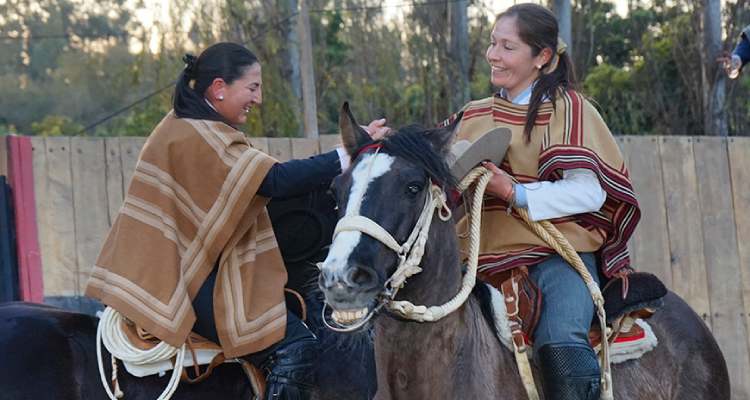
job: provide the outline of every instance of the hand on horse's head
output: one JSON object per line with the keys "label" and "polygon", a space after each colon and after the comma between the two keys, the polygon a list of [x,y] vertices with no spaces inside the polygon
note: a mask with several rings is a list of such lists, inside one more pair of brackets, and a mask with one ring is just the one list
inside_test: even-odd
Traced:
{"label": "hand on horse's head", "polygon": [[386,118],[383,118],[371,121],[367,126],[361,126],[369,135],[372,140],[375,141],[381,140],[391,132],[391,128],[386,125]]}

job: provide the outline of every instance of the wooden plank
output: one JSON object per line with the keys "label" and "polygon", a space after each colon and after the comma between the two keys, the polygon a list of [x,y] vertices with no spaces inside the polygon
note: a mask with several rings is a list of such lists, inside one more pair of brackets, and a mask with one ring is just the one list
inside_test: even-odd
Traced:
{"label": "wooden plank", "polygon": [[10,163],[8,169],[13,200],[13,211],[15,215],[16,241],[19,287],[21,300],[33,302],[42,302],[44,298],[42,268],[41,263],[36,210],[34,206],[35,202],[33,166],[33,147],[29,137],[17,136],[11,136],[8,140],[8,155]]}
{"label": "wooden plank", "polygon": [[4,136],[0,138],[0,175],[5,176],[8,174],[7,170],[8,166],[7,155],[7,138],[8,137]]}
{"label": "wooden plank", "polygon": [[269,152],[268,138],[264,137],[249,137],[248,139],[253,147],[267,154],[271,154]]}
{"label": "wooden plank", "polygon": [[54,265],[52,248],[54,245],[54,238],[51,234],[49,228],[53,221],[51,220],[52,212],[52,199],[49,193],[49,179],[47,173],[47,169],[46,142],[44,137],[31,137],[32,152],[33,158],[32,160],[34,179],[35,203],[37,216],[37,225],[42,267],[42,277],[44,288],[44,295],[57,290],[52,279],[52,273],[47,271]]}
{"label": "wooden plank", "polygon": [[[620,149],[629,172],[631,175],[629,156],[632,152],[630,144],[632,143],[629,136],[616,136],[615,138]],[[639,266],[636,249],[637,245],[637,239],[639,231],[637,227],[636,230],[628,241],[628,250],[630,259],[630,263],[635,269]],[[636,188],[634,188],[636,194],[636,198],[639,198],[638,193]]]}
{"label": "wooden plank", "polygon": [[109,227],[113,224],[119,210],[122,204],[123,198],[123,170],[122,165],[120,143],[119,138],[114,137],[106,139],[104,144],[106,156],[106,186],[108,215],[107,218]]}
{"label": "wooden plank", "polygon": [[630,138],[629,146],[629,156],[631,178],[638,195],[641,212],[641,219],[635,234],[637,235],[635,251],[638,264],[634,266],[639,270],[650,272],[659,277],[668,287],[672,287],[672,276],[669,257],[669,247],[664,196],[659,149],[659,138],[655,136],[638,136]]}
{"label": "wooden plank", "polygon": [[[49,137],[44,140],[44,150],[35,154],[35,167],[42,166],[37,175],[37,185],[40,189],[40,198],[37,204],[39,230],[45,291],[45,296],[74,296],[78,294],[77,275],[77,261],[71,168],[70,161],[70,139],[66,137]],[[35,142],[35,147],[39,146],[39,142]]]}
{"label": "wooden plank", "polygon": [[[730,138],[728,148],[729,154],[730,172],[737,237],[740,272],[742,279],[742,294],[746,329],[750,328],[750,157],[750,138],[746,137]],[[750,337],[748,337],[748,346],[750,349]]]}
{"label": "wooden plank", "polygon": [[268,154],[277,159],[278,161],[283,162],[292,159],[291,141],[290,138],[268,138],[269,148]]}
{"label": "wooden plank", "polygon": [[76,245],[76,251],[78,263],[77,273],[78,277],[78,295],[84,292],[89,275],[98,255],[103,241],[109,227],[109,214],[107,197],[106,158],[104,140],[100,138],[74,137],[71,141],[71,156],[73,191],[73,199]]}
{"label": "wooden plank", "polygon": [[663,137],[660,146],[661,162],[669,236],[670,258],[673,279],[671,289],[686,300],[710,327],[710,306],[702,236],[702,224],[692,139],[688,137]]}
{"label": "wooden plank", "polygon": [[320,149],[321,153],[327,152],[336,148],[337,147],[341,146],[341,138],[339,134],[327,134],[323,135],[320,135],[319,139],[320,141]]}
{"label": "wooden plank", "polygon": [[123,193],[126,193],[136,165],[141,149],[145,142],[145,138],[139,137],[120,137],[120,152],[122,167],[122,173]]}
{"label": "wooden plank", "polygon": [[307,158],[316,154],[319,154],[319,140],[310,138],[295,138],[291,139],[292,151],[292,158],[296,159],[300,159]]}
{"label": "wooden plank", "polygon": [[710,298],[713,333],[726,359],[732,385],[732,398],[745,399],[750,397],[750,358],[748,354],[747,332],[744,319],[742,318],[743,306],[739,258],[732,199],[727,190],[731,187],[728,161],[727,144],[725,139],[708,137],[695,139],[694,146],[695,165],[697,174],[702,220],[702,232]]}

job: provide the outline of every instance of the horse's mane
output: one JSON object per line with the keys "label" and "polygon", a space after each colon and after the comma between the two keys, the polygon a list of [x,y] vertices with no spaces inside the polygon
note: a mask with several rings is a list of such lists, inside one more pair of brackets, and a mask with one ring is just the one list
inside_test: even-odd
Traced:
{"label": "horse's mane", "polygon": [[412,163],[424,169],[432,179],[436,181],[446,189],[451,189],[455,188],[456,184],[455,180],[450,172],[444,156],[440,154],[426,135],[427,129],[419,125],[409,125],[399,129],[395,134],[388,136],[381,142],[383,146],[383,150],[392,155],[403,158]]}

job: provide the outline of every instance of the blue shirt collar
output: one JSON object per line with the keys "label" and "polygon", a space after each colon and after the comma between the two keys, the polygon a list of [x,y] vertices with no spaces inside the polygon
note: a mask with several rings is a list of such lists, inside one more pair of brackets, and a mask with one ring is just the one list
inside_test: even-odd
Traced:
{"label": "blue shirt collar", "polygon": [[[509,101],[513,104],[518,105],[529,105],[533,89],[539,80],[535,80],[534,82],[512,99],[509,96],[508,91],[504,88],[500,89],[497,94],[504,99]],[[550,101],[548,96],[544,96],[542,102]]]}

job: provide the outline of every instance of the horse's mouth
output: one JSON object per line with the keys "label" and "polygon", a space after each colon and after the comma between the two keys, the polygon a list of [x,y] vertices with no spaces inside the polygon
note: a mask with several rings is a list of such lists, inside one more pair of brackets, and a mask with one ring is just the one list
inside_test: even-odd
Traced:
{"label": "horse's mouth", "polygon": [[369,311],[368,307],[352,310],[332,310],[332,316],[333,320],[338,324],[343,325],[351,325],[357,322],[368,315]]}
{"label": "horse's mouth", "polygon": [[[336,307],[327,303],[323,311],[323,321],[328,328],[338,332],[354,332],[367,327],[372,321],[372,319],[377,313],[380,308],[380,304],[376,301],[372,301],[369,305],[361,308],[333,308]],[[326,322],[326,315],[325,308],[330,308],[331,312],[328,316],[330,322]]]}

